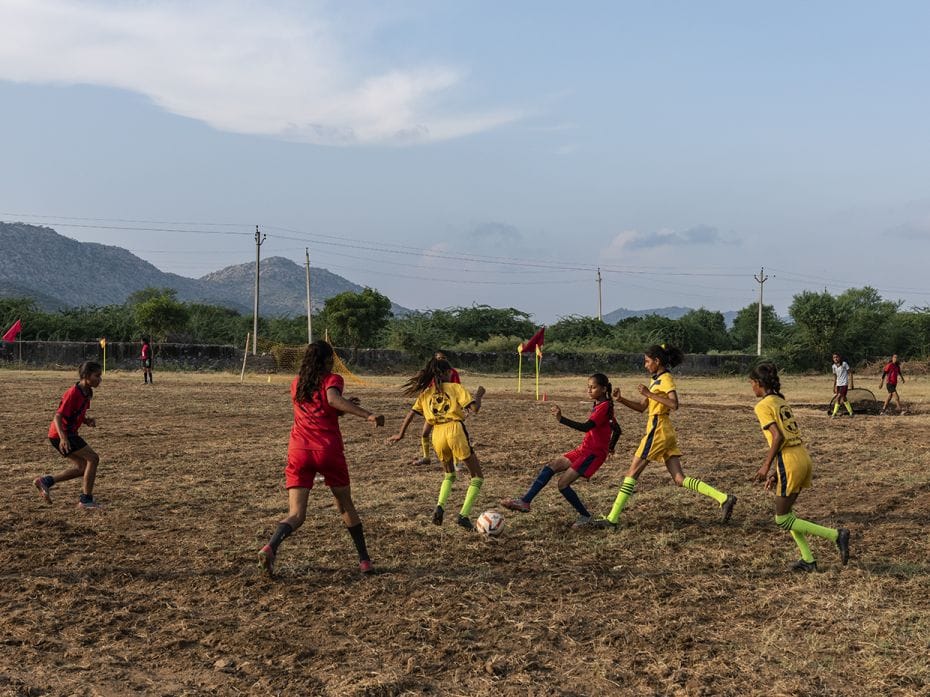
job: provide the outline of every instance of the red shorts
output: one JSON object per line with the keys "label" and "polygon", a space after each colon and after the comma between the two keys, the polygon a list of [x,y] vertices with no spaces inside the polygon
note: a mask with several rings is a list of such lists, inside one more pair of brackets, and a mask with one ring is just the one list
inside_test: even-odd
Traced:
{"label": "red shorts", "polygon": [[586,448],[579,447],[562,455],[571,462],[571,469],[575,470],[581,476],[587,479],[594,475],[601,466],[606,461],[606,455],[597,453]]}
{"label": "red shorts", "polygon": [[843,386],[837,386],[836,391],[837,397],[846,397],[848,392],[848,384]]}
{"label": "red shorts", "polygon": [[312,450],[297,448],[289,448],[286,469],[285,467],[286,489],[298,487],[312,489],[314,485],[314,479],[317,473],[323,474],[326,486],[337,487],[348,486],[350,482],[347,464],[343,452]]}

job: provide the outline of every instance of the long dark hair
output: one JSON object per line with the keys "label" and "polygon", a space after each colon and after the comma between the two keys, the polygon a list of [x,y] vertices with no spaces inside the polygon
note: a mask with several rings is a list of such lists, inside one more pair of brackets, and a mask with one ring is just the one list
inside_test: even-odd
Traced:
{"label": "long dark hair", "polygon": [[751,380],[755,381],[767,391],[772,393],[784,399],[784,395],[780,391],[781,387],[777,367],[774,363],[766,361],[758,364],[750,371],[749,376]]}
{"label": "long dark hair", "polygon": [[403,395],[408,396],[414,396],[419,394],[431,386],[434,385],[437,392],[442,390],[443,377],[447,372],[451,371],[452,367],[448,360],[431,358],[423,369],[404,383]]}
{"label": "long dark hair", "polygon": [[318,391],[323,377],[328,372],[327,363],[334,355],[334,351],[331,345],[322,339],[308,345],[304,354],[299,371],[296,393],[296,399],[300,401],[309,402],[313,401],[314,393]]}
{"label": "long dark hair", "polygon": [[598,385],[606,389],[606,399],[609,403],[608,414],[610,423],[615,422],[614,411],[614,402],[612,396],[612,386],[608,377],[602,373],[594,373],[589,378],[595,380]]}
{"label": "long dark hair", "polygon": [[664,368],[668,370],[680,364],[683,359],[683,352],[678,348],[670,344],[662,344],[660,345],[653,345],[646,349],[644,353],[651,358],[659,360]]}

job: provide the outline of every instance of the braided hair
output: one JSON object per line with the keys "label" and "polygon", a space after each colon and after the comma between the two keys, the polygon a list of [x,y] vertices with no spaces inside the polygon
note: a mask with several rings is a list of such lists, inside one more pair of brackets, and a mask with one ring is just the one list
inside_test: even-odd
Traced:
{"label": "braided hair", "polygon": [[749,373],[749,378],[756,382],[766,390],[766,392],[774,394],[784,399],[781,389],[777,366],[773,362],[765,361],[755,366]]}
{"label": "braided hair", "polygon": [[404,387],[403,394],[407,396],[414,396],[419,394],[431,386],[434,386],[437,392],[442,391],[443,376],[453,369],[448,360],[442,359],[436,359],[435,357],[430,359],[424,368],[420,370],[417,374],[404,383]]}
{"label": "braided hair", "polygon": [[682,351],[678,348],[670,344],[655,344],[646,349],[644,353],[651,358],[659,360],[663,367],[668,370],[678,365],[682,362],[684,356]]}
{"label": "braided hair", "polygon": [[313,402],[315,393],[319,390],[322,378],[329,370],[329,361],[334,357],[334,351],[331,345],[324,340],[319,340],[308,345],[304,354],[299,371],[296,393],[296,401]]}

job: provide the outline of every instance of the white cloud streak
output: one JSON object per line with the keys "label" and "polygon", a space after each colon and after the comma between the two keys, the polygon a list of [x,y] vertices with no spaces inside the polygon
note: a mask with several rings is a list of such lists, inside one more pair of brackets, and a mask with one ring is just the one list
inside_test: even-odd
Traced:
{"label": "white cloud streak", "polygon": [[176,0],[125,3],[79,2],[64,0],[0,0],[0,79],[31,84],[86,84],[118,88],[142,94],[167,111],[204,122],[217,130],[328,145],[403,145],[446,140],[484,131],[521,119],[521,110],[501,108],[463,113],[443,107],[443,95],[451,96],[466,80],[462,70],[439,64],[414,67],[389,67],[370,75],[363,70],[365,42],[351,39],[352,30],[325,16],[322,3],[266,3],[238,0],[189,3]]}

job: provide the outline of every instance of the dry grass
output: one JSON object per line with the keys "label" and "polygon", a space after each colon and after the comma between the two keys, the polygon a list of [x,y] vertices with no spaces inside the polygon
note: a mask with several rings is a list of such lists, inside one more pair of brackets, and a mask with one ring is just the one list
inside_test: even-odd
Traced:
{"label": "dry grass", "polygon": [[[381,379],[353,392],[389,417],[389,428],[376,434],[358,418],[343,423],[354,488],[378,574],[360,578],[351,545],[326,490],[314,491],[307,525],[283,545],[276,581],[258,574],[254,555],[286,508],[282,470],[291,415],[284,378],[238,383],[238,376],[158,374],[155,388],[144,388],[136,375],[108,374],[93,404],[100,427],[83,434],[103,457],[96,492],[106,510],[76,511],[77,481],[56,486],[54,507],[42,504],[30,479],[61,465],[43,435],[70,374],[0,372],[3,509],[0,530],[4,560],[0,585],[0,694],[70,694],[569,695],[638,694],[681,695],[925,695],[930,693],[930,584],[926,539],[930,521],[927,428],[930,381],[918,375],[900,389],[919,406],[910,416],[829,420],[820,408],[799,406],[797,411],[816,463],[814,488],[803,494],[796,509],[800,517],[852,529],[852,560],[842,569],[830,543],[811,541],[822,572],[795,576],[787,568],[798,556],[790,537],[775,527],[769,497],[748,481],[762,459],[763,440],[751,411],[752,396],[744,379],[679,379],[683,409],[675,415],[687,472],[740,496],[732,523],[722,526],[711,500],[672,486],[660,465],[648,469],[617,533],[569,530],[573,512],[550,485],[528,515],[508,514],[504,536],[488,541],[450,524],[437,528],[428,523],[440,482],[437,468],[408,466],[418,446],[417,431],[396,447],[383,442],[410,406],[397,392],[398,377]],[[487,478],[475,513],[525,489],[543,460],[577,445],[578,434],[554,423],[545,405],[513,393],[513,379],[479,377],[490,388],[483,412],[469,426]],[[578,492],[593,510],[607,511],[643,428],[642,416],[623,409],[621,454]],[[544,379],[544,391],[572,418],[586,414],[582,378]],[[783,387],[794,405],[827,403],[830,378],[789,378]],[[465,486],[460,478],[449,507],[460,505]],[[638,375],[616,381],[632,392]]]}

